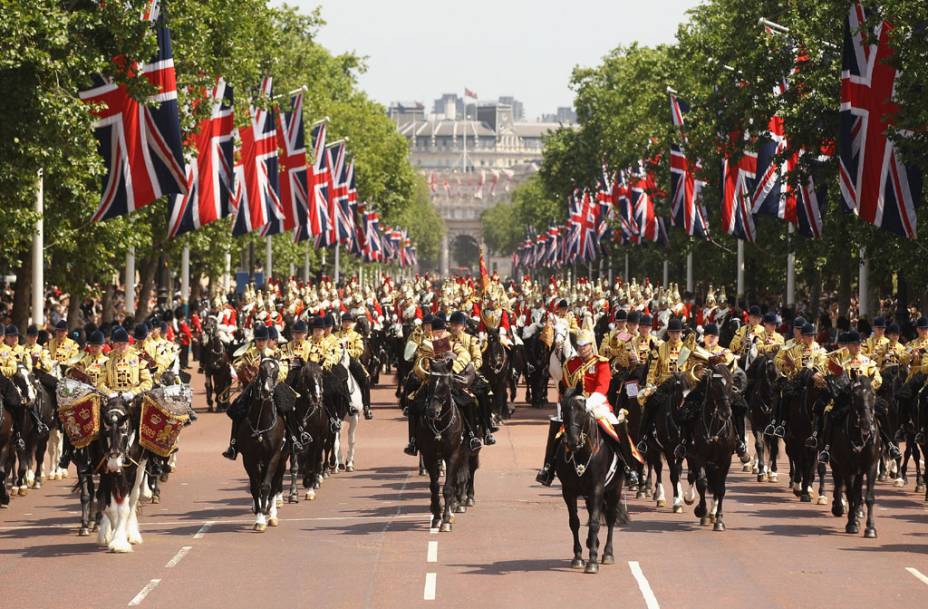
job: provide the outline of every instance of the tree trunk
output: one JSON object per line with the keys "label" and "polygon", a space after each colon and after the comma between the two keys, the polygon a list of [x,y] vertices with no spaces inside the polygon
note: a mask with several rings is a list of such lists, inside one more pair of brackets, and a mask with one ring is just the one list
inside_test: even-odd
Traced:
{"label": "tree trunk", "polygon": [[821,311],[821,305],[820,301],[821,295],[821,271],[817,268],[812,271],[812,277],[810,293],[810,305],[812,317],[809,321],[814,324],[816,323]]}
{"label": "tree trunk", "polygon": [[67,317],[69,331],[78,328],[82,328],[85,322],[83,319],[80,306],[81,306],[81,300],[80,296],[77,292],[77,290],[73,290],[70,294]]}
{"label": "tree trunk", "polygon": [[848,258],[842,258],[840,264],[840,273],[838,291],[838,295],[839,315],[847,316],[850,306],[852,283],[852,273],[851,264],[852,260]]}
{"label": "tree trunk", "polygon": [[102,304],[102,323],[107,324],[112,322],[115,316],[114,300],[115,292],[115,284],[111,281],[107,283],[107,284],[103,293]]}
{"label": "tree trunk", "polygon": [[139,294],[135,318],[137,320],[143,320],[147,318],[151,311],[150,304],[150,296],[155,284],[156,275],[158,268],[159,255],[154,252],[148,254],[143,260],[141,274],[141,287]]}
{"label": "tree trunk", "polygon": [[24,333],[30,317],[32,279],[31,266],[31,253],[28,249],[20,257],[20,265],[15,274],[16,278],[12,316],[12,323],[20,329],[20,334]]}

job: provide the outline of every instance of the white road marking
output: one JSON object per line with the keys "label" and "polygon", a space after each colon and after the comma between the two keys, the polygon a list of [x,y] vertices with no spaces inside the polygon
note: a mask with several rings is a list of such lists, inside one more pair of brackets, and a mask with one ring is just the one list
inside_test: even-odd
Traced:
{"label": "white road marking", "polygon": [[660,606],[649,583],[637,561],[629,561],[628,563],[631,571],[637,582],[648,609],[660,609]]}
{"label": "white road marking", "polygon": [[213,525],[215,521],[206,521],[200,528],[194,536],[193,539],[197,540],[203,538],[205,534]]}
{"label": "white road marking", "polygon": [[192,546],[183,546],[175,555],[165,566],[167,568],[171,568],[177,565],[192,548]]}
{"label": "white road marking", "polygon": [[928,585],[928,577],[922,573],[917,569],[912,567],[906,567],[906,570],[912,575],[918,579],[924,584]]}
{"label": "white road marking", "polygon": [[439,532],[439,528],[431,526],[433,516],[429,513],[428,521],[429,533],[432,534],[436,534]]}
{"label": "white road marking", "polygon": [[160,583],[161,579],[152,579],[127,605],[131,607],[140,605],[151,591]]}
{"label": "white road marking", "polygon": [[424,600],[435,600],[436,595],[437,575],[435,572],[430,572],[426,574],[423,596]]}
{"label": "white road marking", "polygon": [[437,563],[438,545],[438,541],[428,541],[427,558],[427,563]]}

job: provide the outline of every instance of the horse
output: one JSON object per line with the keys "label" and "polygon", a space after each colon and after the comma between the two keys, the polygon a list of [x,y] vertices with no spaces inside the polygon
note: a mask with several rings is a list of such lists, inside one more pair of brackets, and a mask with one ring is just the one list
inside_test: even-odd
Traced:
{"label": "horse", "polygon": [[149,454],[139,445],[136,432],[139,426],[139,408],[135,402],[126,401],[122,395],[116,395],[106,401],[102,414],[102,428],[96,443],[102,458],[100,462],[100,489],[99,498],[102,510],[97,539],[99,545],[105,546],[113,553],[126,553],[132,551],[132,546],[143,542],[138,526],[137,509]]}
{"label": "horse", "polygon": [[653,419],[656,428],[645,435],[648,446],[646,461],[649,467],[654,471],[656,476],[654,493],[657,507],[666,507],[666,499],[662,482],[663,463],[661,459],[662,454],[667,464],[674,497],[672,509],[675,514],[684,512],[682,486],[680,482],[682,471],[682,459],[677,457],[674,453],[682,438],[680,426],[675,419],[676,414],[683,401],[685,384],[682,373],[675,373],[666,380],[648,400],[646,408],[657,408]]}
{"label": "horse", "polygon": [[228,408],[230,401],[230,394],[233,384],[229,352],[216,331],[213,324],[208,324],[204,332],[200,352],[200,363],[203,370],[207,404],[209,412],[213,412],[214,396],[217,410],[222,411]]}
{"label": "horse", "polygon": [[[34,488],[41,488],[43,467],[50,429],[56,422],[56,411],[53,401],[45,387],[37,381],[35,376],[23,366],[19,366],[16,372],[11,379],[22,397],[21,407],[27,410],[24,429],[20,430],[25,447],[15,450],[18,464],[16,474],[13,480],[13,490],[21,496],[26,496],[30,480]],[[32,413],[36,413],[38,420]]]}
{"label": "horse", "polygon": [[774,358],[764,354],[753,361],[747,371],[748,376],[747,399],[752,431],[755,441],[755,463],[758,482],[776,482],[778,478],[777,461],[779,443],[777,438],[765,436],[764,430],[772,423],[775,416],[777,402],[780,398],[779,391],[777,386],[779,374],[774,363]]}
{"label": "horse", "polygon": [[[323,402],[330,421],[330,434],[324,444],[324,458],[325,466],[322,477],[327,477],[333,473],[337,473],[339,469],[339,464],[344,462],[340,460],[341,440],[341,432],[345,419],[349,418],[350,404],[350,398],[348,386],[348,378],[349,374],[347,368],[339,364],[323,372]],[[353,447],[349,448],[353,458]],[[353,439],[349,437],[349,442],[353,444]]]}
{"label": "horse", "polygon": [[[449,358],[431,359],[427,379],[417,395],[421,411],[416,421],[415,434],[416,445],[421,455],[430,480],[430,510],[432,514],[431,528],[437,528],[442,532],[451,532],[460,483],[459,470],[464,467],[463,416],[452,397],[452,363]],[[439,497],[439,478],[442,461],[446,462],[445,482]]]}
{"label": "horse", "polygon": [[509,390],[509,398],[510,402],[515,403],[517,398],[517,387],[519,382],[522,377],[526,377],[527,382],[526,370],[525,347],[519,338],[519,342],[515,342],[510,348],[510,360],[508,384]]}
{"label": "horse", "polygon": [[881,439],[875,412],[876,406],[876,396],[869,377],[859,375],[851,379],[843,375],[834,380],[836,407],[843,401],[847,406],[847,413],[833,421],[831,444],[831,468],[835,486],[832,507],[833,516],[843,516],[844,506],[841,500],[842,490],[847,497],[848,509],[845,531],[849,534],[859,533],[859,520],[862,501],[866,506],[867,511],[864,538],[877,538],[873,520],[874,490],[881,451]]}
{"label": "horse", "polygon": [[0,373],[0,509],[6,509],[10,501],[10,497],[6,489],[6,477],[12,463],[13,452],[14,448],[13,441],[14,433],[13,408],[20,408],[21,400],[19,393],[11,381]]}
{"label": "horse", "polygon": [[927,397],[921,390],[928,376],[921,372],[914,374],[908,382],[903,381],[905,368],[896,365],[885,368],[882,372],[883,382],[877,393],[878,399],[884,399],[888,406],[887,419],[891,428],[889,433],[897,438],[905,440],[905,450],[898,464],[894,486],[903,487],[908,483],[907,472],[909,459],[914,458],[916,477],[915,492],[922,492],[925,488],[925,479],[921,471],[921,451],[916,440],[919,402]]}
{"label": "horse", "polygon": [[819,483],[817,503],[824,505],[826,501],[824,484],[825,464],[818,464],[816,448],[805,445],[814,430],[813,418],[815,405],[819,398],[821,391],[816,385],[814,379],[816,370],[803,366],[789,382],[784,394],[786,419],[788,423],[785,441],[786,450],[790,463],[790,485],[795,495],[803,502],[812,502],[812,487],[817,470],[819,475]]}
{"label": "horse", "polygon": [[727,349],[738,330],[742,325],[741,320],[731,315],[724,323],[719,324],[720,330],[719,344]]}
{"label": "horse", "polygon": [[291,485],[289,498],[292,503],[297,495],[294,480],[294,466],[302,475],[302,484],[305,490],[305,500],[314,500],[323,478],[325,443],[334,443],[334,429],[324,403],[324,385],[322,368],[317,363],[308,362],[299,368],[292,384],[298,395],[294,407],[295,433],[299,435],[299,441],[303,449],[297,452],[295,444],[291,450]]}
{"label": "horse", "polygon": [[[732,407],[734,380],[731,370],[723,363],[710,364],[706,365],[708,374],[700,381],[703,399],[699,405],[698,414],[693,432],[691,445],[687,452],[690,482],[695,481],[699,496],[699,503],[694,510],[694,515],[700,519],[700,524],[704,526],[714,521],[714,531],[724,531],[723,502],[726,490],[726,483],[733,455],[739,440],[733,417]],[[707,487],[711,490],[713,497],[712,508],[707,511],[706,500]]]}
{"label": "horse", "polygon": [[554,336],[551,326],[546,326],[524,339],[526,388],[526,401],[536,408],[543,408],[549,406],[548,397],[549,364]]}
{"label": "horse", "polygon": [[[596,420],[586,412],[586,399],[570,390],[563,398],[561,410],[564,418],[564,433],[561,444],[555,456],[554,467],[562,487],[562,496],[568,510],[570,527],[573,539],[573,556],[571,567],[577,569],[585,567],[585,573],[594,574],[599,571],[599,532],[601,517],[605,516],[607,536],[600,564],[607,565],[614,564],[613,536],[615,523],[624,525],[630,521],[625,505],[620,501],[625,482],[626,463],[618,447],[600,428]],[[587,539],[588,561],[584,564],[579,534],[580,524],[577,505],[578,497],[585,497],[588,516],[588,534]]]}
{"label": "horse", "polygon": [[237,428],[236,441],[243,458],[243,464],[248,475],[256,520],[253,529],[258,532],[264,532],[268,526],[278,527],[277,500],[282,494],[282,483],[285,461],[284,453],[286,434],[284,419],[278,414],[274,401],[274,393],[277,386],[280,363],[276,359],[267,357],[261,360],[256,377],[252,382],[250,393],[247,397],[247,413]]}
{"label": "horse", "polygon": [[397,323],[392,327],[390,339],[391,339],[391,347],[396,367],[396,376],[397,382],[396,397],[401,398],[404,384],[407,376],[412,369],[413,363],[410,358],[407,358],[407,344],[412,333],[414,324],[410,323],[403,324]]}
{"label": "horse", "polygon": [[[634,394],[630,396],[626,384],[633,382],[640,388],[645,386],[648,369],[648,362],[642,362],[627,371],[613,371],[613,378],[607,398],[609,403],[615,405],[616,411],[625,410],[627,414],[628,428],[631,436],[637,440],[640,436],[639,432],[642,410]],[[635,490],[637,499],[650,497],[651,489],[646,482],[645,471],[645,464],[635,461],[629,464],[631,471],[629,478],[630,489]]]}
{"label": "horse", "polygon": [[509,354],[506,348],[502,343],[498,334],[494,331],[488,331],[487,336],[487,342],[481,370],[488,382],[492,395],[492,401],[490,407],[491,412],[501,421],[509,418],[511,413],[507,403],[507,393],[509,382]]}

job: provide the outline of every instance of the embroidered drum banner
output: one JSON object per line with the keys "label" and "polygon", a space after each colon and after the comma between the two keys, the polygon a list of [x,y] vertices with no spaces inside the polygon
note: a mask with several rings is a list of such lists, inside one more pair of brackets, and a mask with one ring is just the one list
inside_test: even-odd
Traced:
{"label": "embroidered drum banner", "polygon": [[139,435],[139,442],[142,447],[162,457],[168,457],[173,452],[182,428],[189,419],[187,407],[191,398],[189,388],[174,390],[175,386],[153,390],[143,396],[141,409]]}
{"label": "embroidered drum banner", "polygon": [[59,408],[59,420],[69,440],[75,449],[82,449],[94,441],[100,432],[101,422],[100,418],[101,406],[101,396],[89,385],[73,379],[61,379],[58,384],[56,390]]}

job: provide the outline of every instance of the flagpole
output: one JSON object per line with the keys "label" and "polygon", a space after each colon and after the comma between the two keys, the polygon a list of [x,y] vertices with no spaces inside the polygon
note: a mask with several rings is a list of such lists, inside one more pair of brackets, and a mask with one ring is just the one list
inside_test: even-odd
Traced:
{"label": "flagpole", "polygon": [[340,245],[337,241],[335,246],[334,261],[334,271],[333,275],[334,279],[334,283],[337,287],[340,277]]}
{"label": "flagpole", "polygon": [[663,260],[662,279],[662,285],[666,288],[669,283],[669,262],[666,258]]}
{"label": "flagpole", "polygon": [[44,298],[45,294],[43,257],[44,243],[44,183],[43,170],[39,169],[37,173],[37,186],[34,210],[37,216],[33,237],[32,252],[32,321],[38,327],[44,326]]}
{"label": "flagpole", "polygon": [[308,283],[310,276],[310,257],[311,245],[312,241],[308,239],[306,243],[306,250],[304,254],[304,258],[303,275],[304,283]]}
{"label": "flagpole", "polygon": [[629,283],[630,279],[629,274],[630,270],[629,265],[629,255],[626,250],[624,257],[624,281]]}
{"label": "flagpole", "polygon": [[224,268],[225,271],[224,276],[224,286],[223,286],[226,297],[231,290],[231,283],[232,279],[231,274],[231,251],[227,249],[225,253],[225,257]]}
{"label": "flagpole", "polygon": [[788,252],[787,261],[787,272],[786,295],[786,306],[792,308],[795,304],[795,255],[792,249],[792,236],[794,232],[794,225],[788,222],[787,239]]}
{"label": "flagpole", "polygon": [[744,241],[738,238],[737,243],[737,262],[736,273],[737,281],[736,296],[739,300],[744,296],[745,286],[745,281],[744,272],[745,268],[744,253]]}
{"label": "flagpole", "polygon": [[864,318],[869,316],[868,288],[869,270],[869,259],[867,256],[865,245],[859,248],[859,257],[860,261],[859,272],[858,301],[858,318]]}
{"label": "flagpole", "polygon": [[693,257],[693,253],[691,249],[687,254],[686,263],[686,290],[689,292],[693,292],[694,288],[694,278]]}
{"label": "flagpole", "polygon": [[135,314],[136,308],[135,279],[135,250],[134,246],[129,246],[126,257],[125,278],[124,282],[125,286],[125,312],[127,316]]}
{"label": "flagpole", "polygon": [[266,287],[273,274],[273,262],[272,241],[272,237],[268,236],[266,239],[266,249],[265,272],[264,282]]}
{"label": "flagpole", "polygon": [[181,268],[181,298],[185,316],[189,313],[190,279],[190,252],[189,245],[185,243],[182,251]]}

